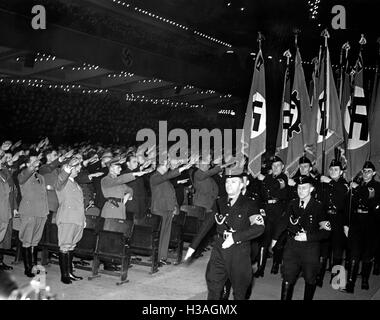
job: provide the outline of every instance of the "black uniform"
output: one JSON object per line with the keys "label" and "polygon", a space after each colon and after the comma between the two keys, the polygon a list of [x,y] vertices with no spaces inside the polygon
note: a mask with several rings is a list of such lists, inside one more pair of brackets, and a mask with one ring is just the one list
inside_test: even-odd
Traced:
{"label": "black uniform", "polygon": [[[301,208],[299,199],[292,200],[289,205],[285,214],[282,218],[278,228],[274,236],[274,240],[277,240],[279,236],[283,231],[287,230],[288,236],[284,251],[282,269],[283,283],[291,287],[290,292],[302,270],[305,281],[305,299],[311,299],[314,293],[317,275],[319,270],[320,241],[329,237],[329,231],[325,229],[321,229],[319,223],[322,221],[327,221],[323,211],[322,203],[311,197],[305,208]],[[294,238],[298,231],[300,233],[302,229],[306,231],[307,241],[296,241]]]}
{"label": "black uniform", "polygon": [[358,271],[360,259],[362,262],[362,289],[369,289],[368,281],[372,267],[372,261],[375,254],[378,230],[376,228],[376,220],[378,215],[380,215],[380,183],[373,179],[367,183],[362,182],[358,187],[353,189],[352,194],[352,202],[350,216],[350,223],[348,243],[348,247],[350,254],[350,261],[348,267],[348,281],[346,287],[347,292],[353,293]]}
{"label": "black uniform", "polygon": [[[257,277],[263,277],[269,248],[274,233],[278,226],[279,221],[286,207],[288,199],[288,181],[287,176],[283,173],[279,174],[281,175],[275,176],[269,173],[262,182],[262,193],[261,197],[263,202],[265,213],[265,231],[260,240],[260,248],[258,265],[258,269],[255,275]],[[281,251],[274,251],[273,264],[281,264]]]}
{"label": "black uniform", "polygon": [[[249,217],[255,214],[259,214],[259,211],[253,200],[240,194],[234,205],[230,206],[228,201],[228,197],[223,197],[217,200],[218,205],[220,212],[210,215],[203,225],[201,231],[193,241],[191,248],[196,249],[202,239],[216,222],[217,233],[206,272],[206,278],[208,290],[208,300],[217,300],[221,298],[222,291],[227,279],[231,280],[235,300],[245,300],[247,290],[251,283],[252,277],[250,253],[251,248],[250,244],[250,240],[261,235],[264,231],[264,226],[258,225],[251,225]],[[225,232],[232,232],[235,243],[230,247],[226,249],[221,248],[225,238]]]}
{"label": "black uniform", "polygon": [[346,247],[346,237],[344,233],[344,226],[348,226],[348,215],[349,193],[349,187],[347,182],[342,176],[336,181],[332,179],[329,183],[321,183],[320,194],[320,199],[322,200],[323,208],[331,224],[331,234],[329,238],[321,242],[321,266],[320,273],[318,277],[317,285],[322,286],[327,263],[327,259],[331,256],[330,251],[332,254],[332,265],[342,265],[344,252]]}

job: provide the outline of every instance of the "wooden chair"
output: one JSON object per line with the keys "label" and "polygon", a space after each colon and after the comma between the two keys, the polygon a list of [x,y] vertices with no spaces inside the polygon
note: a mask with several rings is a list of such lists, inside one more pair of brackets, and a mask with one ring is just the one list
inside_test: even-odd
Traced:
{"label": "wooden chair", "polygon": [[42,252],[41,261],[42,265],[47,265],[51,262],[49,258],[49,253],[53,253],[57,254],[59,253],[58,238],[58,228],[56,224],[52,222],[52,214],[49,214],[46,221],[43,233],[43,235],[38,246],[38,248],[42,250]]}
{"label": "wooden chair", "polygon": [[[98,232],[103,229],[105,219],[96,215],[86,215],[86,227],[83,231],[83,234],[81,239],[78,243],[74,251],[74,256],[84,260],[93,260],[93,258],[96,246]],[[87,270],[91,270],[90,267],[83,266],[76,262],[75,267],[77,268]]]}
{"label": "wooden chair", "polygon": [[121,272],[103,270],[102,273],[103,273],[115,276],[120,276],[120,281],[115,284],[120,285],[129,282],[127,278],[130,261],[131,252],[130,251],[130,239],[133,233],[133,227],[134,229],[133,221],[120,219],[105,219],[103,230],[100,230],[98,234],[97,239],[92,270],[92,275],[87,279],[91,280],[95,278],[100,277],[99,272],[99,268],[101,261],[121,264]]}
{"label": "wooden chair", "polygon": [[130,244],[132,253],[138,255],[150,256],[152,262],[136,261],[132,260],[132,263],[145,266],[150,266],[151,268],[150,275],[158,271],[158,250],[160,233],[162,221],[162,216],[152,214],[148,213],[143,223],[135,225],[133,234],[131,240]]}

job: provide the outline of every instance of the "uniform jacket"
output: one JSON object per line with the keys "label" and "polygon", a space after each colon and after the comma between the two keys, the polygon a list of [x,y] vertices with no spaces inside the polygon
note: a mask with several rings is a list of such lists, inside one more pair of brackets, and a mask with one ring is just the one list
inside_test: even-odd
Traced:
{"label": "uniform jacket", "polygon": [[21,200],[19,208],[19,215],[24,216],[45,217],[48,215],[49,211],[47,195],[45,181],[43,176],[36,172],[34,172],[28,168],[25,168],[18,176],[21,194]]}
{"label": "uniform jacket", "polygon": [[[361,216],[370,218],[371,221],[376,215],[380,215],[380,182],[373,179],[367,183],[362,182],[357,188],[353,189],[352,196],[351,217],[355,219],[355,217]],[[357,215],[356,212],[359,208],[363,210],[368,210],[368,214],[363,215],[358,213]]]}
{"label": "uniform jacket", "polygon": [[212,208],[215,200],[218,196],[219,189],[217,183],[212,177],[213,176],[222,170],[220,166],[215,166],[215,167],[206,171],[202,171],[201,169],[196,170],[194,174],[194,183],[195,193],[193,197],[193,203],[194,205],[206,208],[208,210]]}
{"label": "uniform jacket", "polygon": [[10,202],[10,198],[11,188],[8,182],[7,178],[4,173],[0,169],[0,223],[7,223],[12,216],[12,212]]}
{"label": "uniform jacket", "polygon": [[[128,187],[132,188],[133,192],[133,199],[128,201],[126,204],[126,208],[127,212],[129,212],[134,213],[137,218],[139,218],[143,217],[146,211],[147,207],[147,193],[146,191],[143,177],[141,177],[137,179],[128,183]],[[128,173],[137,172],[138,170],[133,171],[127,168],[122,172],[124,173]]]}
{"label": "uniform jacket", "polygon": [[264,201],[266,201],[276,199],[281,201],[282,202],[286,201],[288,198],[288,180],[287,176],[283,173],[282,173],[277,176],[273,176],[272,174],[267,174],[262,182],[262,193],[263,191],[262,197]]}
{"label": "uniform jacket", "polygon": [[83,193],[81,188],[78,183],[68,177],[71,175],[62,169],[59,174],[56,181],[55,186],[56,191],[59,204],[56,219],[56,224],[67,223],[75,224],[80,226],[84,226],[85,222],[85,217],[84,204]]}
{"label": "uniform jacket", "polygon": [[[133,190],[125,184],[136,179],[131,173],[127,173],[114,178],[109,174],[101,179],[101,186],[102,192],[105,198],[112,197],[122,199],[126,193],[130,193],[133,197]],[[109,218],[126,219],[126,211],[125,206],[122,201],[118,203],[118,207],[108,201],[106,201],[102,209],[101,216],[104,218]]]}
{"label": "uniform jacket", "polygon": [[89,174],[88,170],[84,168],[83,170],[83,167],[81,171],[75,179],[75,181],[79,184],[82,189],[83,193],[85,207],[87,207],[92,199],[93,202],[95,195],[94,188],[92,180],[89,178]]}
{"label": "uniform jacket", "polygon": [[348,226],[348,218],[349,196],[349,186],[346,180],[342,176],[336,181],[332,179],[329,183],[321,183],[320,192],[322,202],[324,210],[329,218],[341,224]]}
{"label": "uniform jacket", "polygon": [[150,183],[152,196],[151,205],[151,212],[164,211],[173,211],[178,205],[177,201],[174,187],[170,181],[172,179],[180,175],[179,169],[171,171],[166,172],[168,173],[162,174],[157,171],[152,174],[150,178]]}
{"label": "uniform jacket", "polygon": [[318,242],[329,237],[329,231],[320,228],[319,222],[328,220],[324,212],[322,203],[312,197],[304,209],[300,208],[300,200],[298,199],[291,200],[284,215],[281,218],[277,229],[274,233],[274,239],[278,240],[279,236],[284,232],[289,231],[289,238],[293,239],[295,234],[301,231],[302,227],[306,231],[307,241],[309,243],[314,242]]}
{"label": "uniform jacket", "polygon": [[198,235],[194,239],[191,245],[191,248],[196,249],[209,230],[216,224],[217,235],[222,236],[224,232],[233,229],[232,237],[233,237],[235,244],[232,246],[243,244],[250,246],[250,240],[260,236],[264,231],[265,227],[262,225],[251,225],[249,217],[253,215],[259,214],[259,209],[254,200],[240,194],[234,205],[230,207],[227,205],[228,201],[228,196],[217,199],[217,208],[219,208],[215,214],[208,215]]}
{"label": "uniform jacket", "polygon": [[56,160],[49,164],[46,164],[42,165],[39,169],[39,173],[44,176],[45,181],[47,188],[47,194],[49,210],[51,211],[56,212],[58,208],[58,200],[55,188],[54,187],[55,183],[56,183],[59,172],[58,166],[61,164],[57,158]]}

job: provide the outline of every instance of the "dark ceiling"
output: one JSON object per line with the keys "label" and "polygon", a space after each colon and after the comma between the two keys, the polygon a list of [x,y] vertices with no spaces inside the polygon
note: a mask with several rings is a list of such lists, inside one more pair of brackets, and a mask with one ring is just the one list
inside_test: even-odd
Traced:
{"label": "dark ceiling", "polygon": [[[221,109],[233,109],[237,113],[244,113],[252,77],[254,57],[251,53],[258,52],[257,35],[260,30],[266,36],[262,46],[265,60],[268,109],[276,115],[269,120],[270,134],[275,135],[281,98],[284,65],[283,52],[289,48],[294,49],[293,29],[300,28],[299,44],[303,60],[309,63],[318,53],[319,46],[323,41],[320,34],[325,27],[329,29],[331,37],[329,41],[332,63],[338,65],[341,46],[347,41],[351,43],[350,61],[354,61],[358,53],[360,34],[364,33],[368,41],[363,52],[365,66],[375,66],[377,52],[376,41],[380,34],[378,15],[378,0],[320,0],[318,12],[312,20],[308,3],[315,0],[128,0],[2,0],[0,4],[0,30],[6,30],[0,40],[0,72],[3,76],[24,79],[42,78],[49,85],[81,85],[81,89],[92,90],[108,90],[117,94],[142,97],[146,99],[165,99],[174,103],[197,105],[217,111]],[[32,31],[30,27],[31,5],[40,3],[47,6],[48,27],[46,31]],[[335,30],[331,29],[332,7],[337,4],[344,5],[347,15],[347,30]],[[25,67],[25,57],[38,52],[57,56],[54,61],[37,61],[33,68]],[[197,35],[195,30],[231,45],[227,46]],[[187,27],[186,31],[163,21],[163,17]],[[97,65],[97,69],[72,70],[84,64]],[[304,64],[306,77],[310,78],[312,65]],[[159,19],[143,14],[141,10],[162,17]]]}

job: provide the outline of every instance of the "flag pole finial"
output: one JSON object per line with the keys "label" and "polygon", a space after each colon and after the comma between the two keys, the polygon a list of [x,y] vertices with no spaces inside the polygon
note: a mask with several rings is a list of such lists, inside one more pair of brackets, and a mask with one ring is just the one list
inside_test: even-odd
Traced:
{"label": "flag pole finial", "polygon": [[283,57],[284,55],[287,59],[287,65],[289,65],[289,62],[292,55],[291,54],[290,50],[289,49],[287,50],[283,53]]}
{"label": "flag pole finial", "polygon": [[347,42],[343,44],[342,48],[342,52],[345,51],[345,56],[347,60],[348,54],[348,52],[351,48],[349,42]]}
{"label": "flag pole finial", "polygon": [[258,34],[257,40],[259,43],[259,49],[261,50],[262,41],[266,39],[265,38],[263,34],[261,34],[263,33],[259,31]]}
{"label": "flag pole finial", "polygon": [[361,39],[360,37],[359,44],[361,45],[365,45],[367,42],[366,37],[365,39],[364,34],[361,34]]}
{"label": "flag pole finial", "polygon": [[321,34],[321,36],[325,38],[325,45],[327,48],[327,43],[329,37],[330,39],[330,33],[329,35],[328,29],[324,29]]}
{"label": "flag pole finial", "polygon": [[294,36],[295,40],[295,45],[297,48],[298,44],[298,37],[301,32],[301,30],[297,28],[294,28],[293,31]]}

